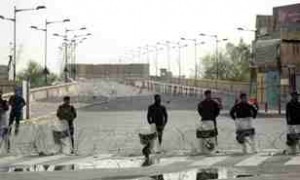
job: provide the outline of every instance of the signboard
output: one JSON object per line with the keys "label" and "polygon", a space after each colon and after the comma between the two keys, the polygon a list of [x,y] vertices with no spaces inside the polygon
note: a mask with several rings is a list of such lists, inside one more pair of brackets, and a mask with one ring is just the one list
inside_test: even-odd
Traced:
{"label": "signboard", "polygon": [[276,20],[276,26],[280,28],[285,27],[300,27],[300,4],[293,4],[295,5],[291,5],[278,7],[273,8],[273,13]]}
{"label": "signboard", "polygon": [[276,65],[278,56],[279,56],[278,47],[279,49],[281,40],[279,39],[273,39],[271,40],[259,40],[255,42],[254,52],[255,56],[255,61],[257,65],[262,64],[272,64]]}
{"label": "signboard", "polygon": [[296,4],[292,5],[277,7],[273,9],[273,13],[275,18],[276,29],[281,31],[281,38],[287,40],[300,40],[300,4]]}

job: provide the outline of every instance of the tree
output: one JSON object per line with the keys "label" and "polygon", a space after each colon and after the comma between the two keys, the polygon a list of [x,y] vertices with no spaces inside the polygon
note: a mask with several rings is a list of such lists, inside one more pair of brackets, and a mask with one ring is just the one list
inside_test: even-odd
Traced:
{"label": "tree", "polygon": [[221,51],[219,54],[218,62],[218,66],[216,61],[215,60],[215,55],[212,55],[208,54],[203,58],[204,72],[204,78],[212,79],[216,79],[217,67],[218,67],[219,67],[219,79],[224,80],[245,81],[250,79],[249,64],[251,57],[250,49],[250,45],[247,44],[241,39],[238,45],[235,45],[231,43],[227,43],[226,46],[225,51]]}
{"label": "tree", "polygon": [[39,87],[49,85],[53,83],[53,82],[57,80],[57,75],[50,73],[48,75],[48,80],[46,84],[45,80],[44,69],[41,65],[34,61],[30,61],[28,64],[27,68],[20,73],[19,73],[17,77],[17,81],[20,82],[23,80],[29,80],[31,84],[31,87]]}

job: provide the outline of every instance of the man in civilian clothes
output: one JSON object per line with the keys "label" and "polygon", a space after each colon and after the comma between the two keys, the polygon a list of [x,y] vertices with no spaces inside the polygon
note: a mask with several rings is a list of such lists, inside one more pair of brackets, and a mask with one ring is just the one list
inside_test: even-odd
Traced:
{"label": "man in civilian clothes", "polygon": [[158,145],[157,151],[160,152],[161,148],[163,133],[166,123],[167,125],[168,119],[168,115],[165,106],[161,105],[161,99],[160,95],[156,94],[155,96],[154,94],[154,104],[153,104],[148,107],[147,119],[149,124],[155,124],[156,126],[156,130],[158,137],[158,141],[159,147]]}
{"label": "man in civilian clothes", "polygon": [[202,153],[210,153],[214,151],[216,147],[217,143],[217,135],[218,135],[216,119],[218,116],[220,112],[220,105],[214,100],[212,98],[211,94],[212,94],[210,90],[206,90],[204,93],[205,97],[205,99],[198,104],[198,109],[197,107],[198,112],[201,117],[201,122],[200,126],[197,130],[197,138],[199,138],[200,147]]}
{"label": "man in civilian clothes", "polygon": [[73,105],[70,104],[70,98],[69,96],[65,96],[63,99],[63,104],[58,107],[57,113],[57,117],[61,120],[63,121],[63,120],[67,121],[68,125],[68,129],[71,141],[72,148],[71,151],[72,155],[74,152],[74,126],[73,122],[77,116],[76,110]]}

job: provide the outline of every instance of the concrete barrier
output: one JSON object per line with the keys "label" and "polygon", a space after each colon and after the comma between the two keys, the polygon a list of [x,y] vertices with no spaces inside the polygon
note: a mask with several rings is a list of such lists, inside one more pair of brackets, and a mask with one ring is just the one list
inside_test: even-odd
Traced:
{"label": "concrete barrier", "polygon": [[[30,101],[33,102],[38,100],[47,99],[53,97],[61,97],[66,95],[73,96],[77,95],[78,93],[78,89],[76,81],[71,83],[67,83],[53,86],[42,87],[40,88],[35,88],[30,90]],[[3,95],[3,98],[8,99],[14,93],[10,92],[12,93],[7,93]]]}
{"label": "concrete barrier", "polygon": [[47,99],[53,97],[61,97],[66,95],[73,96],[77,95],[78,91],[77,83],[75,82],[71,82],[73,83],[67,83],[59,85],[51,86],[47,87],[35,88],[30,90],[30,98],[31,102],[34,101],[43,99]]}

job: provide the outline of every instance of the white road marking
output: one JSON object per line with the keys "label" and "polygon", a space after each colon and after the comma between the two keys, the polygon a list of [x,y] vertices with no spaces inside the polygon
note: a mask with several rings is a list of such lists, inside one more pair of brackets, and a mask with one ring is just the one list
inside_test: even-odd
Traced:
{"label": "white road marking", "polygon": [[188,158],[186,157],[175,157],[171,158],[165,158],[158,160],[159,161],[154,164],[156,166],[164,166],[172,164],[178,162],[184,162],[188,161]]}
{"label": "white road marking", "polygon": [[262,156],[257,154],[255,155],[254,155],[236,164],[235,166],[257,166],[264,162],[265,161],[269,158],[273,156]]}
{"label": "white road marking", "polygon": [[290,160],[284,164],[285,166],[290,165],[300,165],[300,156],[296,156],[292,158]]}
{"label": "white road marking", "polygon": [[9,157],[4,157],[0,158],[0,166],[2,164],[6,164],[14,161],[22,158],[22,156],[7,156]]}
{"label": "white road marking", "polygon": [[100,154],[95,156],[91,156],[75,159],[64,162],[62,162],[56,165],[69,165],[73,164],[88,163],[92,163],[98,161],[102,159],[109,158],[113,156],[112,154]]}
{"label": "white road marking", "polygon": [[42,157],[30,159],[26,161],[22,161],[18,163],[13,164],[15,165],[31,165],[40,164],[44,162],[52,161],[57,160],[68,156],[64,155],[55,155],[53,156]]}
{"label": "white road marking", "polygon": [[192,166],[211,166],[222,161],[223,161],[229,157],[227,156],[218,156],[216,157],[208,157],[197,161],[193,163],[192,162]]}

